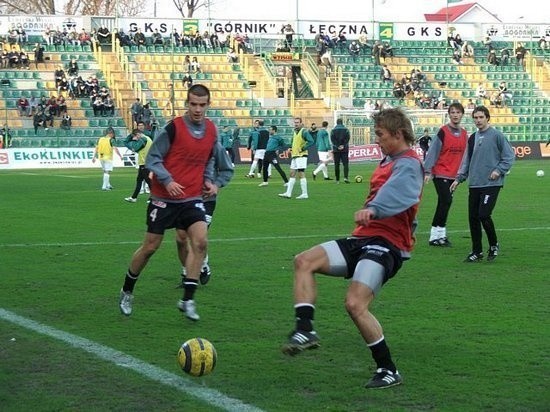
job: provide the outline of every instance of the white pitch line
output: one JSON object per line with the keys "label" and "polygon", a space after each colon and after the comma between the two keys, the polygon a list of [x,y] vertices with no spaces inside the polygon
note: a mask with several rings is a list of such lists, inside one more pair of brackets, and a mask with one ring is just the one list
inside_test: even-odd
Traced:
{"label": "white pitch line", "polygon": [[[342,238],[350,235],[348,234],[314,234],[310,235],[286,236],[247,237],[223,239],[221,238],[208,239],[210,243],[216,243],[221,242],[225,243],[232,242],[254,241],[285,240],[291,239],[330,238]],[[87,246],[112,245],[141,244],[141,241],[115,241],[111,242],[80,242],[58,243],[27,243],[5,244],[0,244],[0,248],[13,247],[48,247],[71,246]],[[498,229],[497,232],[533,231],[546,231],[550,230],[550,227],[526,227],[522,228],[510,228]],[[469,233],[469,230],[450,230],[446,233],[454,234]],[[430,233],[426,231],[418,232],[415,234],[425,235]]]}
{"label": "white pitch line", "polygon": [[20,316],[10,311],[0,308],[0,318],[25,328],[64,342],[76,348],[81,349],[118,366],[130,369],[150,379],[174,388],[222,410],[240,412],[264,412],[260,409],[237,399],[229,397],[216,390],[207,388],[193,382],[189,379],[166,371],[156,366],[147,363],[124,353],[81,337],[50,327]]}

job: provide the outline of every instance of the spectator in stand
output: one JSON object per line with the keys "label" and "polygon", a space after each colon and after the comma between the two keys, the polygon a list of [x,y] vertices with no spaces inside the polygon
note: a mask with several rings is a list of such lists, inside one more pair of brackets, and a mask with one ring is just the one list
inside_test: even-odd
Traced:
{"label": "spectator in stand", "polygon": [[476,105],[473,100],[473,99],[470,98],[468,101],[466,108],[467,109],[475,109]]}
{"label": "spectator in stand", "polygon": [[132,117],[133,123],[134,123],[133,127],[137,127],[137,124],[141,119],[143,108],[140,98],[136,98],[135,102],[131,106],[130,110]]}
{"label": "spectator in stand", "polygon": [[453,63],[461,65],[462,64],[463,64],[460,48],[454,48],[453,51],[452,59]]}
{"label": "spectator in stand", "polygon": [[226,54],[227,60],[230,63],[238,63],[238,56],[233,48],[229,48]]}
{"label": "spectator in stand", "polygon": [[66,111],[61,120],[60,127],[61,129],[66,130],[70,130],[72,126],[72,119],[71,117]]}
{"label": "spectator in stand", "polygon": [[98,94],[93,101],[92,106],[95,118],[96,117],[105,115],[104,114],[104,105],[103,100]]}
{"label": "spectator in stand", "polygon": [[53,117],[58,116],[59,116],[59,108],[57,102],[57,98],[55,95],[51,95],[49,99],[47,100],[46,107],[49,107],[51,112],[52,118],[52,127],[53,125]]}
{"label": "spectator in stand", "polygon": [[45,124],[45,128],[47,131],[48,125],[49,122],[49,127],[53,127],[54,117],[55,111],[56,109],[50,105],[48,100],[48,104],[45,107],[43,111],[44,120]]}
{"label": "spectator in stand", "polygon": [[380,53],[381,57],[385,59],[384,60],[388,57],[394,57],[394,53],[393,48],[389,42],[384,42],[382,46],[383,46]]}
{"label": "spectator in stand", "polygon": [[492,41],[492,39],[488,36],[483,40],[483,44],[487,47],[487,52],[490,52],[494,47]]}
{"label": "spectator in stand", "polygon": [[19,64],[21,69],[24,69],[29,70],[30,68],[30,60],[28,55],[26,51],[22,49],[21,49],[19,53]]}
{"label": "spectator in stand", "polygon": [[9,54],[8,50],[4,48],[0,56],[1,60],[1,66],[3,69],[8,68],[9,64]]}
{"label": "spectator in stand", "polygon": [[525,62],[524,61],[527,51],[523,44],[524,43],[518,43],[518,44],[515,50],[516,61],[518,65],[524,67]]}
{"label": "spectator in stand", "polygon": [[381,53],[384,46],[383,45],[380,41],[377,40],[374,45],[372,52],[372,55],[374,59],[375,63],[375,65],[379,66],[381,63],[381,59],[380,61],[381,55]]}
{"label": "spectator in stand", "polygon": [[386,64],[385,63],[380,71],[380,79],[384,82],[392,82],[393,80],[392,74],[390,70]]}
{"label": "spectator in stand", "polygon": [[349,53],[353,60],[355,62],[361,51],[361,48],[358,42],[356,41],[352,41],[349,46],[348,51],[349,49]]}
{"label": "spectator in stand", "polygon": [[56,90],[59,86],[59,84],[63,78],[66,78],[66,75],[61,65],[60,64],[54,72],[54,78]]}
{"label": "spectator in stand", "polygon": [[24,45],[26,45],[28,41],[28,36],[24,28],[23,28],[21,23],[18,23],[16,29],[18,39],[18,43]]}
{"label": "spectator in stand", "polygon": [[498,91],[496,89],[491,95],[489,99],[490,100],[490,104],[495,107],[498,108],[502,107],[502,97]]}
{"label": "spectator in stand", "polygon": [[44,63],[44,53],[45,49],[44,48],[40,43],[36,43],[34,50],[34,59],[36,68],[38,68],[38,63]]}
{"label": "spectator in stand", "polygon": [[548,49],[549,47],[548,40],[547,42],[546,36],[542,35],[539,40],[538,43],[540,49],[543,50],[543,51]]}
{"label": "spectator in stand", "polygon": [[498,66],[500,63],[496,54],[496,52],[493,48],[489,53],[487,57],[487,60],[488,64],[496,66]]}
{"label": "spectator in stand", "polygon": [[154,33],[152,35],[152,44],[156,46],[157,45],[162,46],[163,44],[163,40],[162,36],[159,32],[158,29],[155,29]]}
{"label": "spectator in stand", "polygon": [[8,124],[6,122],[0,130],[0,144],[1,142],[4,147],[11,147],[12,145],[12,136],[11,129],[8,128]]}
{"label": "spectator in stand", "polygon": [[136,33],[134,34],[133,39],[134,43],[138,46],[145,46],[147,45],[147,41],[145,35],[142,33],[141,28],[138,28]]}
{"label": "spectator in stand", "polygon": [[367,36],[363,34],[359,36],[358,41],[361,50],[363,54],[370,54],[372,51],[373,45],[369,44]]}
{"label": "spectator in stand", "polygon": [[289,50],[292,50],[293,44],[293,37],[295,33],[295,32],[291,24],[287,24],[282,26],[281,32],[284,36],[285,48],[286,46]]}
{"label": "spectator in stand", "polygon": [[201,68],[201,66],[196,56],[195,55],[192,59],[191,64],[191,69],[193,73],[202,73]]}
{"label": "spectator in stand", "polygon": [[174,27],[171,33],[170,34],[170,44],[175,47],[180,47],[182,43],[181,35],[180,35],[175,27]]}
{"label": "spectator in stand", "polygon": [[114,116],[115,112],[114,103],[114,101],[110,95],[108,93],[104,99],[104,116]]}
{"label": "spectator in stand", "polygon": [[63,92],[68,92],[69,87],[69,83],[66,77],[63,77],[59,82],[57,88],[58,95],[59,95]]}
{"label": "spectator in stand", "polygon": [[511,105],[512,103],[513,105],[513,94],[508,90],[507,83],[506,81],[501,81],[498,87],[498,91],[501,97],[502,103],[503,106],[507,106],[507,101],[509,101]]}
{"label": "spectator in stand", "polygon": [[71,45],[78,46],[80,45],[79,34],[76,30],[76,29],[74,26],[69,33],[67,37],[67,39]]}
{"label": "spectator in stand", "polygon": [[57,112],[59,116],[64,115],[62,114],[67,114],[67,104],[66,100],[64,96],[60,94],[58,97],[56,102],[57,106]]}
{"label": "spectator in stand", "polygon": [[501,50],[500,63],[503,66],[507,66],[510,60],[510,50],[506,47]]}
{"label": "spectator in stand", "polygon": [[479,83],[477,88],[476,91],[476,96],[477,98],[482,100],[486,98],[487,96],[487,92],[483,83]]}
{"label": "spectator in stand", "polygon": [[210,41],[214,50],[222,49],[222,44],[218,35],[216,32],[213,32],[210,36]]}
{"label": "spectator in stand", "polygon": [[474,50],[470,43],[468,41],[464,41],[464,42],[461,48],[462,56],[465,57],[474,57]]}
{"label": "spectator in stand", "polygon": [[183,86],[187,88],[188,90],[193,84],[193,80],[192,76],[190,72],[188,72],[183,76],[182,81]]}
{"label": "spectator in stand", "polygon": [[29,102],[27,98],[23,96],[22,96],[18,99],[17,103],[17,107],[19,112],[19,116],[21,117],[26,116],[30,116],[30,106]]}
{"label": "spectator in stand", "polygon": [[53,45],[53,38],[55,34],[55,31],[51,25],[47,25],[42,35],[43,38],[45,43],[48,45]]}
{"label": "spectator in stand", "polygon": [[14,68],[14,69],[19,67],[19,53],[17,50],[16,46],[15,46],[9,51],[8,56],[8,67],[10,68]]}
{"label": "spectator in stand", "polygon": [[90,33],[89,35],[83,27],[79,35],[79,39],[81,46],[87,46],[91,45],[91,38]]}
{"label": "spectator in stand", "polygon": [[37,112],[38,108],[38,101],[35,96],[31,96],[29,100],[29,117],[34,115]]}
{"label": "spectator in stand", "polygon": [[38,128],[40,127],[44,127],[46,131],[47,129],[44,113],[43,110],[38,110],[35,114],[33,118],[33,123],[35,134],[35,135],[38,134]]}
{"label": "spectator in stand", "polygon": [[101,44],[110,44],[111,42],[111,34],[109,30],[105,25],[101,25],[101,26],[97,31],[97,41]]}
{"label": "spectator in stand", "polygon": [[135,44],[130,37],[126,34],[122,28],[115,34],[115,40],[118,39],[120,44],[122,47],[127,46],[129,47]]}
{"label": "spectator in stand", "polygon": [[72,58],[67,65],[66,71],[69,77],[78,76],[79,70],[79,66],[77,60],[74,58]]}
{"label": "spectator in stand", "polygon": [[184,58],[184,60],[182,66],[182,71],[185,72],[191,72],[192,70],[191,59],[189,55],[185,55]]}
{"label": "spectator in stand", "polygon": [[405,92],[401,83],[402,82],[394,82],[393,91],[393,95],[396,99],[403,100],[405,97]]}

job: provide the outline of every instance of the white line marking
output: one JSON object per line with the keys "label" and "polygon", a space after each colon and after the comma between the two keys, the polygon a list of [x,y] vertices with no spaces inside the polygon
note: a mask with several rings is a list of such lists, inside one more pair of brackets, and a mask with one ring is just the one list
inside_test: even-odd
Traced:
{"label": "white line marking", "polygon": [[195,383],[190,379],[166,371],[160,368],[142,361],[124,353],[81,337],[47,326],[20,316],[12,312],[0,308],[0,318],[20,326],[64,342],[76,348],[81,349],[118,366],[130,369],[150,379],[174,388],[209,404],[227,411],[244,412],[242,411],[262,412],[262,410],[254,406],[246,404],[237,399],[231,398],[217,391]]}
{"label": "white line marking", "polygon": [[[209,239],[209,242],[215,243],[220,242],[240,242],[247,241],[276,240],[299,239],[304,239],[317,238],[321,239],[328,238],[332,239],[341,238],[349,236],[349,232],[348,234],[338,234],[334,235],[324,234],[318,234],[294,236],[280,236],[235,238],[221,239],[223,238],[213,239]],[[71,246],[87,246],[112,245],[141,244],[141,241],[119,241],[115,242],[91,242],[47,243],[28,243],[6,244],[0,244],[0,249],[6,247],[48,247]],[[546,231],[550,230],[550,227],[527,227],[523,228],[513,228],[497,229],[497,232],[533,231]],[[446,233],[454,234],[469,233],[469,230],[451,230]],[[422,232],[416,232],[417,235],[426,235],[430,233],[427,230]]]}

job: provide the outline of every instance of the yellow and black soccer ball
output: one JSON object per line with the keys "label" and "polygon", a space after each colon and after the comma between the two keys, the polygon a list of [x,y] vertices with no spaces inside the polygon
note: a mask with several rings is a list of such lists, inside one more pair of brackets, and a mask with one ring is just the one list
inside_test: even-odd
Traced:
{"label": "yellow and black soccer ball", "polygon": [[363,181],[363,177],[360,175],[356,175],[355,178],[355,182],[357,183],[361,183]]}
{"label": "yellow and black soccer ball", "polygon": [[188,340],[182,344],[178,352],[177,359],[179,364],[183,371],[190,375],[197,377],[209,374],[214,370],[216,364],[217,358],[216,350],[209,340],[197,337]]}

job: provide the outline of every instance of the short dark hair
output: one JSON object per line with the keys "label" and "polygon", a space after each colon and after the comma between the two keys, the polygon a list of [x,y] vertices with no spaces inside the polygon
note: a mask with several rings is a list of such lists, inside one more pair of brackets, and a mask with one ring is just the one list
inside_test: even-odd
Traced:
{"label": "short dark hair", "polygon": [[473,118],[476,112],[482,112],[484,113],[486,118],[489,120],[491,116],[489,111],[488,108],[482,105],[478,105],[480,106],[475,107],[472,112],[472,118]]}
{"label": "short dark hair", "polygon": [[465,112],[465,110],[463,106],[460,102],[454,102],[450,104],[448,108],[449,115],[452,108],[459,110],[463,115]]}
{"label": "short dark hair", "polygon": [[322,123],[322,127],[327,127],[328,126],[328,122],[327,121],[323,121]]}
{"label": "short dark hair", "polygon": [[272,125],[271,128],[274,132],[277,132],[278,129],[276,125]]}
{"label": "short dark hair", "polygon": [[342,125],[343,124],[343,120],[342,118],[338,118],[336,122],[336,124]]}
{"label": "short dark hair", "polygon": [[210,91],[207,86],[206,86],[202,84],[193,84],[188,90],[187,97],[187,101],[189,101],[189,95],[193,94],[194,95],[200,97],[208,96],[207,97],[208,104],[210,102],[210,98],[211,96]]}

